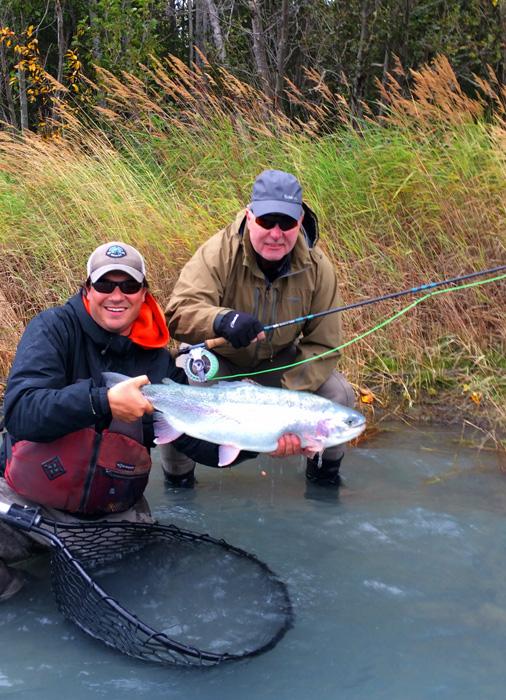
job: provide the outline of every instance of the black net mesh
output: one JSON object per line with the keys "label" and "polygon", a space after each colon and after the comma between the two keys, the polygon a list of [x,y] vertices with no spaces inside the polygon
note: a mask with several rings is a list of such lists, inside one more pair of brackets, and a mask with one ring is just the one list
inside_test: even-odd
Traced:
{"label": "black net mesh", "polygon": [[[61,612],[87,633],[124,653],[144,660],[163,663],[208,666],[261,653],[275,646],[292,623],[292,607],[286,587],[270,569],[253,555],[224,541],[173,526],[115,523],[67,525],[42,520],[42,529],[55,535],[65,546],[52,548],[51,562],[54,593]],[[119,593],[115,590],[122,581],[126,588]],[[152,588],[147,593],[145,581],[152,581]],[[148,612],[154,620],[145,621]]]}

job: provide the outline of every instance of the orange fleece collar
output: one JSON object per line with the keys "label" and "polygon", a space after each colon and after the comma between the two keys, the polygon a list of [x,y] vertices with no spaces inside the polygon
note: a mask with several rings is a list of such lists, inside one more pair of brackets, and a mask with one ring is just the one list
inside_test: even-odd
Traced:
{"label": "orange fleece collar", "polygon": [[[151,294],[147,291],[145,299],[138,316],[134,322],[128,336],[131,341],[140,346],[146,349],[151,349],[165,347],[168,342],[170,337],[164,315],[159,305]],[[90,316],[89,302],[86,296],[82,294],[83,305]]]}

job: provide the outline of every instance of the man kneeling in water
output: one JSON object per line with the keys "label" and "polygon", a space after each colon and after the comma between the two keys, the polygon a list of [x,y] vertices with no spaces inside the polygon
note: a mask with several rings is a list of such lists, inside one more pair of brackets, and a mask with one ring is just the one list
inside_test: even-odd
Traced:
{"label": "man kneeling in water", "polygon": [[[87,279],[83,288],[63,305],[40,313],[28,325],[20,341],[6,388],[4,406],[6,431],[0,454],[0,501],[43,507],[43,514],[54,520],[72,522],[89,519],[114,521],[153,522],[144,495],[151,467],[150,449],[153,445],[153,407],[140,391],[143,384],[160,382],[165,376],[186,384],[184,372],[176,367],[166,347],[169,336],[164,316],[148,288],[144,259],[134,247],[120,242],[109,242],[95,249],[87,262]],[[0,521],[0,601],[15,595],[24,582],[21,572],[8,566],[40,550],[41,545],[28,535]],[[177,449],[193,460],[214,467],[218,466],[218,446],[183,434],[175,442]],[[103,371],[115,371],[133,377],[107,390],[102,378]],[[278,451],[279,457],[301,448],[293,436],[282,436]],[[251,457],[252,453],[241,453],[235,463]]]}
{"label": "man kneeling in water", "polygon": [[[354,390],[342,373],[336,371],[336,356],[332,350],[342,343],[339,315],[321,313],[341,305],[336,268],[319,245],[319,227],[316,215],[303,200],[301,185],[293,174],[276,170],[265,170],[254,181],[250,204],[239,212],[234,221],[203,244],[182,269],[166,310],[172,336],[184,343],[194,344],[216,336],[225,338],[229,342],[213,350],[219,363],[218,376],[254,373],[253,379],[261,384],[311,392],[349,407],[355,406]],[[318,457],[307,457],[306,477],[309,484],[336,489],[341,483],[340,469],[345,445],[336,445],[325,450],[320,461]],[[179,454],[176,442],[161,446],[162,464],[167,482],[175,486],[193,487],[195,463],[185,455]],[[289,319],[313,315],[317,316],[300,323],[265,332],[264,327]]]}

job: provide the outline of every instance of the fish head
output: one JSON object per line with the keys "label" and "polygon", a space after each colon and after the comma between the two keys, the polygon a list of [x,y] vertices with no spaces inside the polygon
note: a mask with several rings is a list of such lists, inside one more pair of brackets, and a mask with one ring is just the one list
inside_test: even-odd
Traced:
{"label": "fish head", "polygon": [[355,438],[363,432],[366,426],[366,419],[361,413],[350,408],[336,404],[333,404],[333,411],[319,419],[315,427],[315,439],[325,448],[347,442]]}

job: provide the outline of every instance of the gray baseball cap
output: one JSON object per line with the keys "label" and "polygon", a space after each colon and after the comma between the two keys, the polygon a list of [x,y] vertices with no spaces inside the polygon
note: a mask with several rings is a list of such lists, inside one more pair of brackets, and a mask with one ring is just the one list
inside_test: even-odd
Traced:
{"label": "gray baseball cap", "polygon": [[87,274],[92,283],[96,282],[99,278],[108,272],[113,271],[121,271],[126,273],[138,282],[143,282],[146,274],[144,258],[133,246],[120,242],[110,242],[102,245],[95,249],[90,256],[87,263]]}
{"label": "gray baseball cap", "polygon": [[302,202],[302,188],[296,177],[289,173],[277,170],[264,170],[256,179],[254,183],[250,208],[255,216],[261,216],[266,214],[279,213],[287,215],[298,220],[303,213]]}

